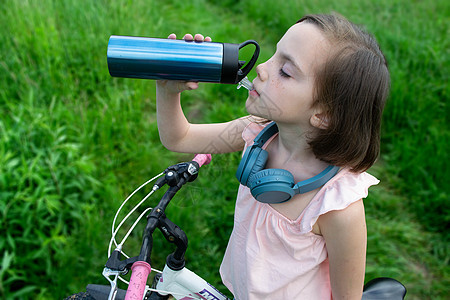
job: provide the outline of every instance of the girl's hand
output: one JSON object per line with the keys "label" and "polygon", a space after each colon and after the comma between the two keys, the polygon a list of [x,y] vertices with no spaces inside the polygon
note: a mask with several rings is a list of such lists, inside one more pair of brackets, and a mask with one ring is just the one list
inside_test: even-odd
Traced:
{"label": "girl's hand", "polygon": [[[163,80],[157,80],[157,85],[158,89],[162,89],[166,91],[166,93],[171,93],[176,94],[180,93],[185,90],[194,90],[198,88],[198,82],[186,81]],[[212,40],[208,35],[205,39],[202,34],[196,34],[194,37],[190,34],[186,34],[182,39],[189,41],[195,40],[197,42],[211,42]],[[168,36],[169,39],[176,39],[176,35],[173,33]]]}

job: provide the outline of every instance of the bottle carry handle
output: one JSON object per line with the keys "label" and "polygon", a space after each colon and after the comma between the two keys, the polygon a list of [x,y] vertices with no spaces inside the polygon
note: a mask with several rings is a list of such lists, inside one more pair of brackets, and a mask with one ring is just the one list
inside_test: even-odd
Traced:
{"label": "bottle carry handle", "polygon": [[238,78],[237,82],[241,81],[244,77],[248,74],[255,64],[259,56],[260,51],[260,47],[258,43],[256,41],[252,40],[248,40],[238,45],[240,49],[250,44],[252,44],[255,46],[255,50],[251,59],[242,69],[239,69],[238,74]]}

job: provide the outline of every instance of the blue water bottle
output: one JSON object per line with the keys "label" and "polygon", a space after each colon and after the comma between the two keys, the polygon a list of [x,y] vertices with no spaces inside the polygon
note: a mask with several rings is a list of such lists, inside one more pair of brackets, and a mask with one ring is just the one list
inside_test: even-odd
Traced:
{"label": "blue water bottle", "polygon": [[[258,43],[252,40],[237,44],[210,42],[200,42],[180,40],[124,36],[116,36],[112,35],[109,40],[107,52],[107,58],[108,68],[111,76],[116,77],[152,79],[178,80],[235,84],[241,81],[250,71],[256,62],[260,51]],[[251,44],[255,46],[255,50],[251,59],[247,64],[239,59],[239,50],[246,46]]]}

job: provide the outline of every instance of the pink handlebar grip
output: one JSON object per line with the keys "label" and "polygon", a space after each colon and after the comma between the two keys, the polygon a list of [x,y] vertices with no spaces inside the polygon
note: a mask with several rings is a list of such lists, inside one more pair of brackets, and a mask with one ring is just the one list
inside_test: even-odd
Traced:
{"label": "pink handlebar grip", "polygon": [[151,271],[151,266],[147,262],[143,261],[137,261],[131,266],[132,273],[127,291],[126,293],[125,300],[143,299],[144,294],[147,280],[148,276]]}
{"label": "pink handlebar grip", "polygon": [[206,165],[210,163],[212,158],[211,154],[196,154],[196,155],[193,160],[194,161],[195,161],[199,164],[200,168],[202,165]]}

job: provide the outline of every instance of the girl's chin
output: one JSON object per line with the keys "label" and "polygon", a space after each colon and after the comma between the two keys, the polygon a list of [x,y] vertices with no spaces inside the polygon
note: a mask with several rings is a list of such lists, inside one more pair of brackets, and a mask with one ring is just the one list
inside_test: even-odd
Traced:
{"label": "girl's chin", "polygon": [[256,105],[253,103],[254,99],[253,101],[250,97],[248,98],[247,98],[245,106],[246,110],[248,113],[253,115],[254,113],[252,109],[252,106]]}
{"label": "girl's chin", "polygon": [[248,114],[258,117],[267,119],[271,119],[259,109],[257,103],[256,105],[255,100],[249,97],[246,102],[246,110]]}

